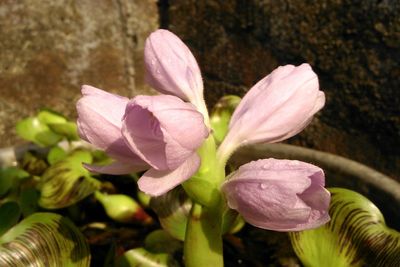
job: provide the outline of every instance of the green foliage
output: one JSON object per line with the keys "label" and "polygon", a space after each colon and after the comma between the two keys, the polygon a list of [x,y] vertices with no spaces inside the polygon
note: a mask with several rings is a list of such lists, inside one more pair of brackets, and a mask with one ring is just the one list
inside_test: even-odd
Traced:
{"label": "green foliage", "polygon": [[18,183],[21,180],[26,178],[30,176],[27,172],[16,167],[10,167],[6,168],[0,168],[0,197],[4,195],[12,188],[14,184]]}
{"label": "green foliage", "polygon": [[19,206],[17,202],[12,201],[4,203],[0,207],[0,219],[1,217],[0,224],[0,236],[17,223],[21,215],[21,211]]}
{"label": "green foliage", "polygon": [[182,242],[179,241],[174,238],[170,235],[164,230],[159,229],[152,232],[148,235],[147,236],[145,240],[145,248],[152,252],[157,253],[171,253],[171,254],[177,251],[182,249]]}
{"label": "green foliage", "polygon": [[39,201],[39,206],[49,209],[54,209],[63,208],[74,204],[98,190],[100,186],[100,182],[92,177],[89,172],[83,167],[82,162],[91,164],[92,160],[91,152],[85,151],[77,150],[64,159],[57,162],[46,170],[41,179],[39,185],[39,189],[41,193]]}
{"label": "green foliage", "polygon": [[164,230],[169,233],[173,237],[182,241],[185,239],[186,229],[188,218],[192,204],[192,202],[186,195],[182,188],[176,188],[172,190],[161,196],[152,198],[150,202],[150,207],[155,211]]}
{"label": "green foliage", "polygon": [[22,213],[24,217],[26,217],[32,214],[38,210],[38,202],[40,195],[39,191],[37,189],[33,188],[26,188],[21,191],[19,197],[19,202]]}
{"label": "green foliage", "polygon": [[41,110],[37,115],[33,117],[29,117],[18,122],[16,126],[16,131],[19,136],[24,139],[32,142],[40,146],[52,146],[58,143],[63,137],[69,140],[78,140],[79,138],[77,134],[77,127],[75,123],[69,121],[63,116],[53,111],[49,110]]}
{"label": "green foliage", "polygon": [[117,264],[118,267],[177,267],[180,265],[175,262],[171,255],[167,253],[154,253],[150,252],[143,248],[136,248],[127,251],[123,255],[119,260]]}
{"label": "green foliage", "polygon": [[58,146],[53,146],[49,151],[47,155],[47,160],[50,165],[52,165],[61,160],[66,158],[68,154],[67,153],[65,150]]}
{"label": "green foliage", "polygon": [[290,233],[292,244],[295,251],[305,266],[316,267],[323,266],[330,267],[386,266],[400,266],[400,233],[386,226],[383,216],[377,207],[373,203],[363,196],[353,191],[341,188],[331,188],[332,198],[329,210],[331,221],[325,225],[317,229],[303,231]]}
{"label": "green foliage", "polygon": [[90,260],[90,253],[88,244],[85,238],[79,230],[75,227],[71,221],[59,215],[52,213],[35,213],[22,221],[0,237],[0,266],[13,266],[17,267],[34,266],[38,266],[42,267],[53,266],[84,267],[89,266]]}
{"label": "green foliage", "polygon": [[229,122],[234,111],[241,99],[240,97],[233,95],[226,95],[221,98],[217,103],[214,108],[211,114],[210,121],[213,130],[213,134],[215,139],[217,143],[221,143],[225,136],[228,131]]}

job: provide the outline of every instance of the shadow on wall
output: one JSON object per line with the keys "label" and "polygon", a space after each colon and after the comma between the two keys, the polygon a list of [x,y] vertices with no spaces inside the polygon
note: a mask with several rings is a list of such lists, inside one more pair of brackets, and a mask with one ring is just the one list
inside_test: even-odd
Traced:
{"label": "shadow on wall", "polygon": [[364,1],[342,0],[303,1],[291,0],[284,1],[277,5],[275,1],[246,1],[242,0],[230,1],[165,1],[159,1],[160,18],[161,26],[169,29],[178,35],[189,45],[199,62],[205,81],[208,104],[214,104],[219,97],[226,93],[243,95],[254,83],[280,65],[290,64],[310,63],[319,76],[321,87],[327,96],[327,105],[308,128],[297,137],[292,138],[289,142],[338,154],[362,162],[398,179],[400,171],[400,95],[398,91],[400,82],[400,1]]}

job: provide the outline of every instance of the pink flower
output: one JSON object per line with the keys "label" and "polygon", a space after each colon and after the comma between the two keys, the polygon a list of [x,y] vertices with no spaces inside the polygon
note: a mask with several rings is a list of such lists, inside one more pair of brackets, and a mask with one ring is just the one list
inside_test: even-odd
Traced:
{"label": "pink flower", "polygon": [[156,196],[163,194],[191,177],[198,170],[200,163],[200,159],[196,151],[207,137],[209,133],[207,128],[204,123],[203,115],[197,111],[192,104],[183,102],[182,100],[176,97],[168,95],[158,95],[156,96],[137,96],[128,103],[122,125],[122,133],[126,143],[129,145],[130,149],[144,161],[152,167],[142,176],[138,182],[139,188],[144,192],[151,195]]}
{"label": "pink flower", "polygon": [[228,154],[234,151],[238,147],[242,145],[264,142],[272,143],[282,141],[295,135],[305,128],[311,121],[313,115],[323,107],[325,103],[325,96],[323,92],[319,90],[318,78],[311,68],[308,64],[303,64],[297,67],[290,65],[279,67],[252,87],[239,104],[232,116],[229,126],[229,131],[221,146],[220,150],[222,154]]}
{"label": "pink flower", "polygon": [[238,211],[248,223],[261,228],[278,231],[298,231],[312,228],[316,228],[330,220],[328,210],[330,199],[330,193],[324,188],[325,184],[325,180],[323,170],[313,165],[298,161],[270,159],[264,159],[251,162],[242,166],[235,172],[230,175],[228,180],[223,184],[222,189],[228,201],[229,207]]}
{"label": "pink flower", "polygon": [[203,96],[203,84],[201,74],[196,60],[186,45],[174,34],[167,30],[160,29],[152,33],[147,39],[145,45],[145,57],[146,77],[147,83],[160,92],[166,94],[174,95],[179,97],[184,100],[192,103],[198,107],[202,107],[204,103]]}
{"label": "pink flower", "polygon": [[88,169],[99,173],[120,174],[130,173],[144,170],[149,168],[147,163],[141,159],[126,145],[121,133],[122,120],[128,100],[127,98],[112,94],[85,84],[82,88],[82,93],[83,97],[77,102],[78,119],[77,121],[79,134],[82,139],[92,144],[99,149],[103,150],[111,157],[117,161],[107,166],[103,166],[85,165]]}

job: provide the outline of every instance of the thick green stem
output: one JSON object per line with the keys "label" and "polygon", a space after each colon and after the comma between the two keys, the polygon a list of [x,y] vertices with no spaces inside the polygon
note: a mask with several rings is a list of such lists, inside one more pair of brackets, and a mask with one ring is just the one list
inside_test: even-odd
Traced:
{"label": "thick green stem", "polygon": [[184,259],[186,267],[203,267],[207,266],[218,267],[223,267],[223,251],[221,226],[222,224],[222,216],[219,208],[213,209],[209,209],[198,204],[193,204],[188,222],[185,239],[184,248]]}

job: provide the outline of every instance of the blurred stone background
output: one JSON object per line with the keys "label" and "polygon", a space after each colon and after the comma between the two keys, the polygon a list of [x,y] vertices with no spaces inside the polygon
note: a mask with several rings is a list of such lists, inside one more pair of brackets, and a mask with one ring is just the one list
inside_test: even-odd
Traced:
{"label": "blurred stone background", "polygon": [[321,87],[327,96],[327,104],[305,131],[288,142],[338,154],[367,164],[399,180],[400,166],[400,1],[392,0],[373,1],[369,0],[263,0],[198,1],[194,0],[110,0],[92,1],[88,0],[72,1],[3,1],[0,4],[0,124],[1,146],[7,146],[19,142],[13,131],[14,124],[19,119],[36,112],[38,108],[46,106],[62,112],[71,117],[75,116],[74,104],[79,95],[79,86],[86,83],[114,92],[129,96],[152,91],[143,83],[143,70],[142,55],[144,41],[149,32],[159,27],[170,29],[184,40],[192,50],[199,62],[206,86],[206,97],[210,107],[225,93],[243,95],[253,84],[280,65],[310,63],[319,76]]}

